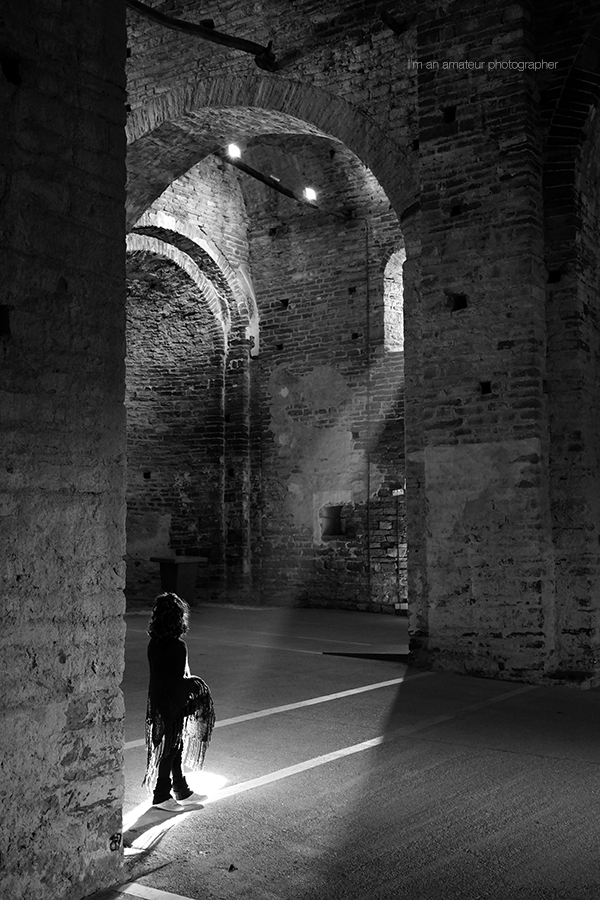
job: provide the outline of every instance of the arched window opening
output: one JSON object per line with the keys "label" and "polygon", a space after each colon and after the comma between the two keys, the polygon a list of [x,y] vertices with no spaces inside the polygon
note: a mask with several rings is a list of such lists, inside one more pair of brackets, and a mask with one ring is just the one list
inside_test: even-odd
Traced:
{"label": "arched window opening", "polygon": [[384,273],[384,345],[386,350],[392,352],[404,351],[403,315],[403,267],[406,257],[405,249],[400,249],[392,254],[386,266]]}

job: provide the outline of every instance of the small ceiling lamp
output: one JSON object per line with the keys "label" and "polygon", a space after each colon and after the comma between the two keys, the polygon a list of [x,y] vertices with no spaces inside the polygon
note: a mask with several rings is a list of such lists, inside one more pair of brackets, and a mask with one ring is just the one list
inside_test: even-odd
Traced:
{"label": "small ceiling lamp", "polygon": [[241,150],[239,146],[231,142],[228,146],[227,152],[230,158],[235,159],[240,159],[242,154],[241,155]]}
{"label": "small ceiling lamp", "polygon": [[317,197],[317,193],[314,189],[310,187],[306,187],[304,190],[303,195],[305,199],[310,202],[316,201]]}

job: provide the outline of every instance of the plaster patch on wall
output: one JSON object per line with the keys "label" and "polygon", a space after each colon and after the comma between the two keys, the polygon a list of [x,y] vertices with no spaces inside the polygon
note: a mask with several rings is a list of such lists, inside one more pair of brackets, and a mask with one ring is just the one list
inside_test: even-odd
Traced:
{"label": "plaster patch on wall", "polygon": [[[529,557],[539,559],[544,509],[539,509],[539,528],[532,528],[528,539],[516,525],[527,506],[538,503],[537,483],[540,478],[543,457],[538,439],[446,447],[428,447],[425,451],[425,473],[428,502],[427,526],[429,534],[428,549],[430,572],[434,575],[429,586],[431,630],[447,628],[449,615],[454,629],[465,627],[480,628],[481,609],[477,605],[483,595],[498,605],[497,622],[499,626],[508,618],[505,610],[523,602],[523,588],[515,583],[516,571],[522,571],[521,561]],[[485,620],[491,620],[489,608]]]}
{"label": "plaster patch on wall", "polygon": [[[356,502],[363,498],[353,495],[353,485],[363,485],[364,452],[356,450],[344,414],[344,408],[352,398],[352,392],[345,380],[334,367],[320,366],[303,375],[297,375],[284,366],[279,366],[271,375],[269,386],[271,397],[271,428],[282,464],[289,463],[288,475],[283,471],[283,479],[287,486],[287,505],[296,527],[309,529],[320,538],[320,528],[315,523],[313,495],[324,496],[323,504],[336,504],[336,500],[331,498],[342,492],[344,496],[343,502]],[[315,425],[314,415],[334,412],[333,424]]]}
{"label": "plaster patch on wall", "polygon": [[282,410],[287,416],[289,407],[295,403],[301,403],[310,410],[334,410],[339,411],[342,406],[352,399],[352,392],[346,381],[333,366],[318,366],[303,375],[298,375],[282,364],[274,369],[269,380],[269,390],[272,397],[272,413],[275,417]]}
{"label": "plaster patch on wall", "polygon": [[130,558],[149,560],[151,556],[166,556],[171,554],[170,545],[171,515],[167,514],[163,515],[151,513],[142,513],[138,514],[127,514],[127,553]]}
{"label": "plaster patch on wall", "polygon": [[326,366],[319,366],[300,378],[300,389],[303,400],[312,410],[325,409],[333,409],[338,410],[348,401],[352,399],[352,393],[345,380],[334,367]]}

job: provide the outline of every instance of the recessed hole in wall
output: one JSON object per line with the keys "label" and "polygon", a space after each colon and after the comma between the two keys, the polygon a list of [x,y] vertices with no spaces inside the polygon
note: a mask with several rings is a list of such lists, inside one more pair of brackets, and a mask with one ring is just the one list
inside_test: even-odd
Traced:
{"label": "recessed hole in wall", "polygon": [[468,298],[466,294],[460,293],[455,293],[447,292],[447,304],[451,311],[454,312],[468,308]]}
{"label": "recessed hole in wall", "polygon": [[344,534],[341,515],[343,506],[335,506],[325,506],[320,510],[320,514],[321,533],[322,537],[340,536]]}
{"label": "recessed hole in wall", "polygon": [[0,67],[3,76],[6,81],[16,86],[20,86],[22,82],[21,61],[16,57],[2,53],[0,56]]}
{"label": "recessed hole in wall", "polygon": [[480,384],[480,391],[482,395],[488,395],[492,393],[492,385],[490,381],[481,381]]}
{"label": "recessed hole in wall", "polygon": [[462,211],[462,205],[460,202],[452,205],[451,204],[450,212],[450,216],[453,217],[460,215]]}
{"label": "recessed hole in wall", "polygon": [[442,117],[444,123],[451,123],[455,121],[456,117],[457,107],[455,106],[450,106],[442,109]]}
{"label": "recessed hole in wall", "polygon": [[352,438],[355,440],[360,438],[360,433],[357,431],[352,431],[351,434],[352,434]]}
{"label": "recessed hole in wall", "polygon": [[557,283],[561,281],[562,277],[562,273],[560,269],[550,270],[548,273],[548,283]]}
{"label": "recessed hole in wall", "polygon": [[360,337],[360,333],[358,332],[353,332],[351,336],[353,341],[359,338]]}
{"label": "recessed hole in wall", "polygon": [[10,316],[11,307],[7,305],[0,305],[0,336],[7,338],[11,337]]}
{"label": "recessed hole in wall", "polygon": [[356,286],[352,286],[348,288],[348,293],[349,295],[353,295],[355,294],[357,289]]}
{"label": "recessed hole in wall", "polygon": [[288,309],[289,305],[289,301],[290,302],[288,298],[280,298],[280,303],[283,309]]}
{"label": "recessed hole in wall", "polygon": [[420,143],[418,139],[416,139],[412,141],[411,148],[412,146],[413,151],[418,151],[420,146]]}
{"label": "recessed hole in wall", "polygon": [[228,476],[231,477],[235,476],[235,470],[236,469],[230,468],[228,470]]}
{"label": "recessed hole in wall", "polygon": [[143,478],[146,480],[150,480],[151,478],[151,471],[146,470],[146,471],[143,472]]}
{"label": "recessed hole in wall", "polygon": [[284,346],[282,343],[276,345],[276,349],[279,351],[282,351]]}
{"label": "recessed hole in wall", "polygon": [[225,423],[230,423],[231,421],[231,417],[229,413],[227,413],[226,415],[225,413],[224,419]]}

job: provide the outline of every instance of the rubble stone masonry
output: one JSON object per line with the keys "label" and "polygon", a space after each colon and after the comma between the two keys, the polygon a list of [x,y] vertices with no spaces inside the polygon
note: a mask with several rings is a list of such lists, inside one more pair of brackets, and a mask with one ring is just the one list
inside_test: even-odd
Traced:
{"label": "rubble stone masonry", "polygon": [[124,629],[124,404],[124,86],[125,34],[123,5],[113,0],[62,4],[26,1],[4,6],[0,28],[0,147],[0,232],[2,236],[2,277],[0,287],[2,378],[2,483],[0,496],[3,570],[0,668],[2,723],[0,734],[0,896],[12,900],[75,900],[116,879],[121,859],[123,705],[121,693]]}

